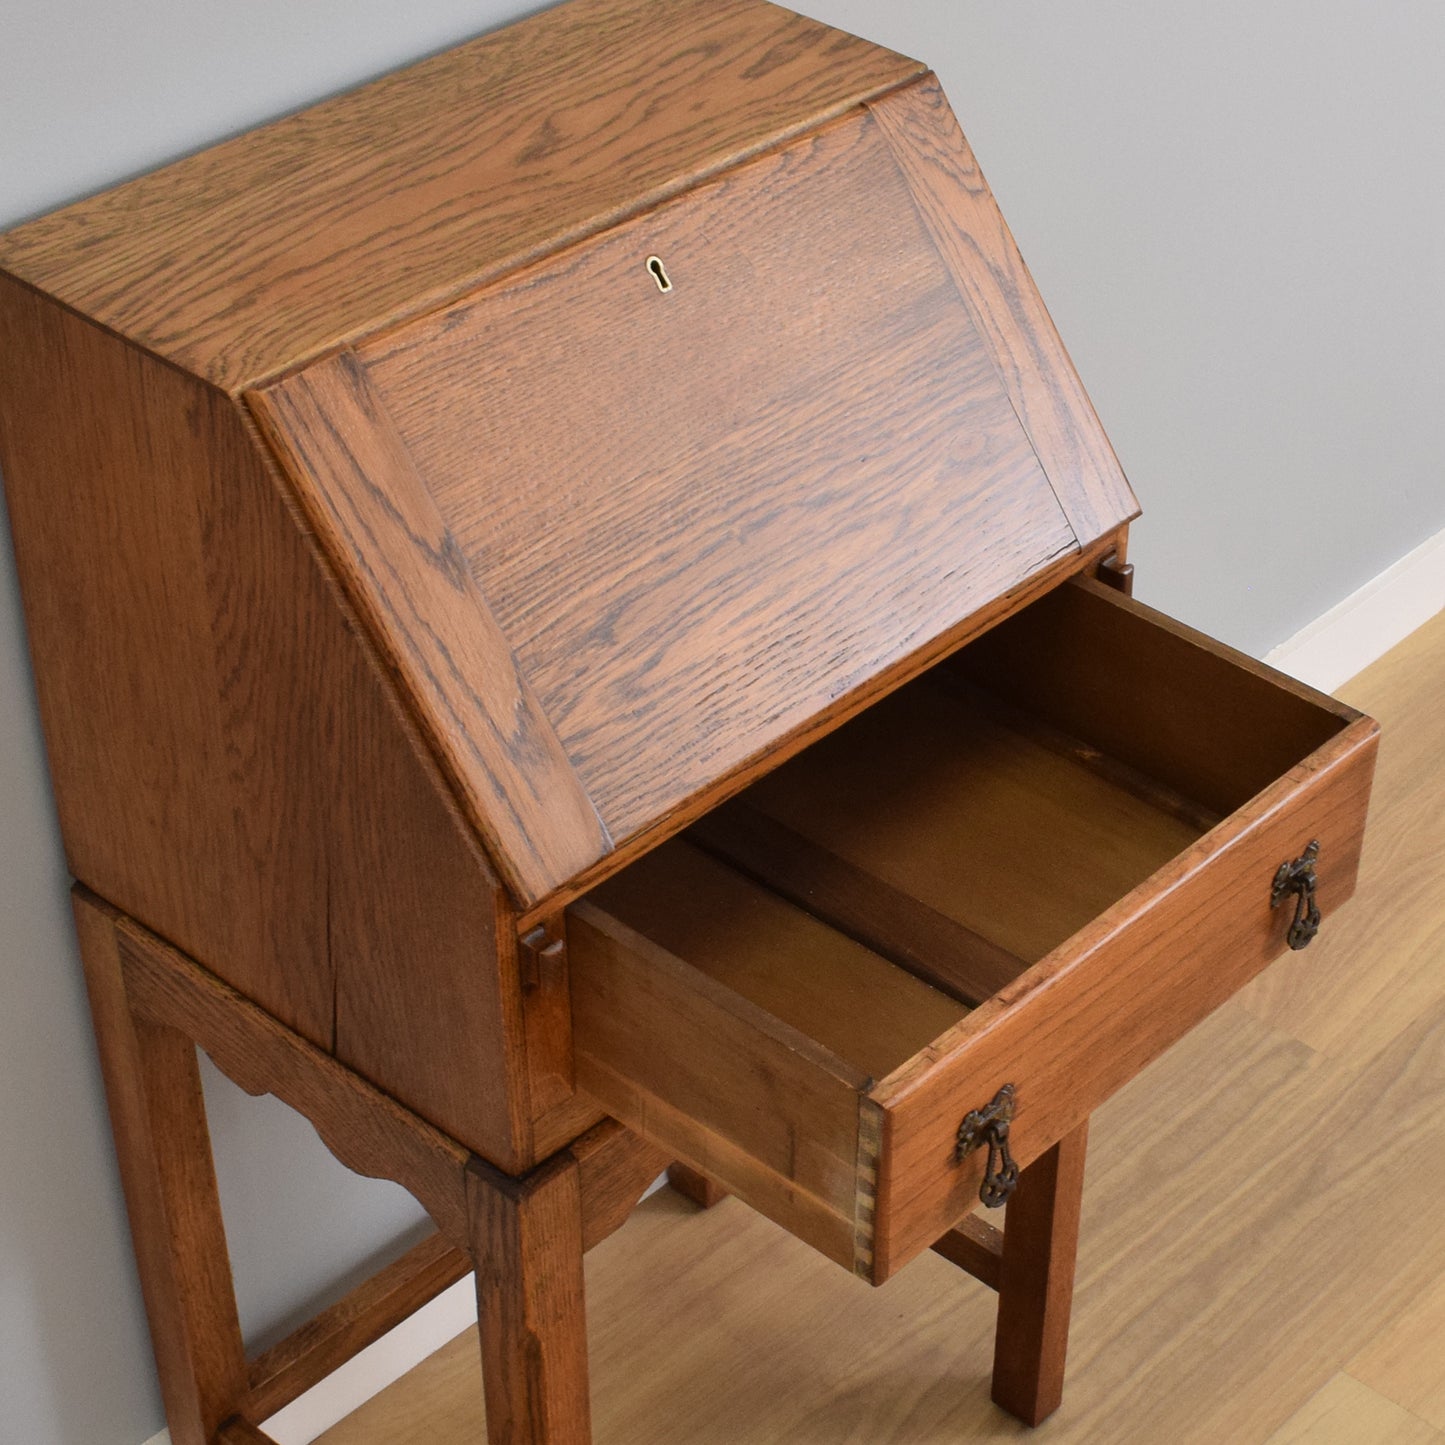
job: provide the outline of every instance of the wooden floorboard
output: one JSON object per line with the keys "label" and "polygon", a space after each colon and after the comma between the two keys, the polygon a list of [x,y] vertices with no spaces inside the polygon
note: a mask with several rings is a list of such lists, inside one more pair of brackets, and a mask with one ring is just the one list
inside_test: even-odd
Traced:
{"label": "wooden floorboard", "polygon": [[1345,1373],[1336,1375],[1268,1440],[1265,1445],[1440,1445],[1445,1437],[1415,1416]]}
{"label": "wooden floorboard", "polygon": [[[1344,697],[1380,718],[1386,732],[1360,894],[1307,952],[1289,957],[1131,1084],[1097,1116],[1091,1138],[1069,1375],[1063,1408],[1036,1438],[1056,1445],[1445,1445],[1445,614],[1341,690]],[[1030,1438],[987,1400],[995,1297],[943,1259],[927,1254],[879,1291],[869,1289],[730,1198],[704,1214],[665,1190],[587,1258],[596,1445],[921,1445]],[[483,1437],[477,1344],[466,1334],[323,1436],[326,1445],[457,1445]]]}
{"label": "wooden floorboard", "polygon": [[1439,1260],[1437,1274],[1387,1330],[1370,1340],[1349,1364],[1351,1375],[1402,1405],[1445,1434],[1445,1260]]}

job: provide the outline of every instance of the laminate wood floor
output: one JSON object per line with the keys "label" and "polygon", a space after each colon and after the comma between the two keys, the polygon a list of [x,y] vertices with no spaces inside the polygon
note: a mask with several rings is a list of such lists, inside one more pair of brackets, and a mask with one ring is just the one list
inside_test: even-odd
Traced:
{"label": "laminate wood floor", "polygon": [[[1049,1445],[1445,1445],[1445,613],[1340,691],[1385,727],[1360,895],[1305,953],[1287,957],[1113,1099],[1093,1123],[1066,1402],[1034,1438]],[[922,1258],[879,1291],[853,1279],[733,1199],[704,1214],[664,1190],[586,1260],[596,1445],[915,1445],[1024,1439],[1033,1434],[994,1408],[987,1399],[995,1297],[935,1255]],[[477,1347],[469,1331],[322,1437],[326,1445],[459,1445],[484,1439]]]}

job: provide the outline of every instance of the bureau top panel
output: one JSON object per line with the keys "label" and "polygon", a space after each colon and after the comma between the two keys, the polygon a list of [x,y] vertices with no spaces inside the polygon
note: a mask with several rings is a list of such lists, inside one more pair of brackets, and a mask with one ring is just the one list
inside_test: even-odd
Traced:
{"label": "bureau top panel", "polygon": [[574,0],[0,235],[0,267],[104,326],[231,392],[444,302],[560,245],[587,236],[925,72],[920,64],[759,0]]}

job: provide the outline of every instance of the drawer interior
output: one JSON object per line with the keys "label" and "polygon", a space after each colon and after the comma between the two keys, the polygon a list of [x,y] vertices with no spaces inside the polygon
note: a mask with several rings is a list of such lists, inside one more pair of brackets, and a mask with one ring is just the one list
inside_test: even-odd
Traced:
{"label": "drawer interior", "polygon": [[1063,942],[1346,726],[1353,712],[1184,630],[1095,583],[1060,588],[801,754],[695,825],[687,835],[699,846],[965,1002],[979,1003]]}
{"label": "drawer interior", "polygon": [[677,958],[837,1056],[843,1073],[865,1079],[883,1078],[946,1031],[967,1013],[967,1006],[687,840],[676,840],[654,851],[603,888],[598,899],[613,915]]}
{"label": "drawer interior", "polygon": [[1193,842],[1210,823],[1203,809],[1134,782],[1063,735],[1047,739],[997,708],[991,695],[929,675],[902,689],[696,826],[689,835],[703,847],[959,998],[976,1004],[997,991]]}
{"label": "drawer interior", "polygon": [[1033,985],[1023,976],[1356,720],[1356,714],[1091,582],[1060,588],[764,777],[574,905],[570,922],[579,1083],[626,1122],[645,1129],[805,1238],[863,1272],[872,1267],[870,1174],[879,1159],[868,1107],[944,1055],[972,1010],[1005,991],[1012,1001]]}

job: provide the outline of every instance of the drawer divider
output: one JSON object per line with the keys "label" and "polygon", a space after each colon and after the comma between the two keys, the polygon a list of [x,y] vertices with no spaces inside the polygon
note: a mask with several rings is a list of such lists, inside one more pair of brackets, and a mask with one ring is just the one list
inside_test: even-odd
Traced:
{"label": "drawer divider", "polygon": [[960,923],[746,802],[732,800],[695,823],[687,836],[702,848],[874,952],[970,1005],[979,1005],[1027,970],[1028,963]]}

